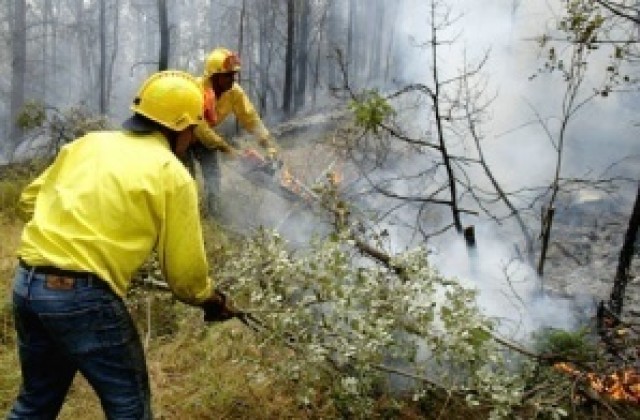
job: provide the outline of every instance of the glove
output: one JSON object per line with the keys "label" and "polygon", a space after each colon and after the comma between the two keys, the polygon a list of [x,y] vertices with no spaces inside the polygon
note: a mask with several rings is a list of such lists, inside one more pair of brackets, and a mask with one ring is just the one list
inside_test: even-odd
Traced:
{"label": "glove", "polygon": [[275,140],[267,131],[259,137],[258,142],[261,147],[265,149],[266,155],[267,160],[276,160],[278,156],[277,142]]}
{"label": "glove", "polygon": [[267,160],[277,160],[278,158],[278,152],[276,148],[274,147],[267,147],[266,150],[266,156]]}
{"label": "glove", "polygon": [[204,322],[223,322],[236,316],[237,312],[225,294],[219,290],[217,288],[210,298],[204,302],[201,306],[204,312]]}
{"label": "glove", "polygon": [[271,138],[269,134],[265,132],[266,133],[261,133],[256,135],[258,138],[258,142],[260,146],[264,148],[273,147],[274,143]]}

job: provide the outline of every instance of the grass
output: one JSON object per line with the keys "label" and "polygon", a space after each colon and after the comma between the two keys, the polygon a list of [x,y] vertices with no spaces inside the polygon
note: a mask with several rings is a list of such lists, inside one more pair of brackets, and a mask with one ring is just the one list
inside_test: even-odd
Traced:
{"label": "grass", "polygon": [[[331,408],[315,407],[311,415],[307,408],[299,406],[290,390],[291,384],[277,383],[258,367],[270,358],[276,363],[281,354],[259,346],[251,332],[237,320],[222,324],[204,325],[200,310],[175,302],[164,292],[139,291],[132,294],[128,302],[146,348],[147,363],[150,375],[154,416],[163,419],[234,419],[255,418],[266,419],[331,417]],[[0,417],[4,417],[12,405],[20,384],[20,375],[16,349],[16,340],[10,308],[11,283],[16,264],[15,252],[18,246],[22,224],[10,212],[0,212],[0,358]],[[96,395],[81,375],[77,375],[58,419],[102,418],[102,411]],[[210,253],[215,253],[221,242],[221,238],[215,226],[207,226],[205,230],[211,246]]]}
{"label": "grass", "polygon": [[[139,329],[145,348],[151,384],[154,416],[163,419],[186,418],[193,419],[278,418],[306,418],[329,413],[319,408],[313,416],[308,415],[307,408],[300,408],[289,390],[290,384],[277,383],[262,372],[253,361],[280,357],[278,353],[270,354],[255,342],[255,338],[248,329],[237,321],[205,326],[200,310],[173,302],[168,293],[137,290],[127,301]],[[16,349],[16,339],[10,305],[11,288],[22,225],[17,216],[17,203],[20,192],[38,170],[21,167],[5,167],[0,185],[0,291],[0,367],[0,417],[4,417],[10,408],[17,393],[21,380]],[[59,419],[102,418],[102,412],[98,398],[81,375],[77,375],[60,414]],[[213,264],[228,241],[215,223],[205,223],[205,234],[210,259]]]}
{"label": "grass", "polygon": [[15,250],[18,244],[21,225],[13,219],[0,211],[0,259],[0,366],[4,366],[0,371],[0,413],[6,413],[18,388],[20,376],[15,348],[15,335],[11,311],[10,300],[11,282],[16,263]]}
{"label": "grass", "polygon": [[[332,396],[332,380],[330,376],[314,384],[314,393],[304,404],[297,400],[295,389],[309,384],[287,381],[277,372],[289,356],[286,350],[259,339],[253,332],[235,319],[221,324],[205,325],[200,310],[175,302],[168,293],[137,288],[133,291],[127,301],[144,343],[151,384],[154,417],[158,419],[312,419],[341,418],[340,408]],[[15,209],[16,194],[11,193],[13,198],[6,200],[0,209],[0,382],[0,417],[5,417],[12,404],[21,383],[10,303],[11,280],[16,266],[15,252],[18,246],[22,225],[17,219]],[[434,393],[415,403],[409,397],[396,401],[381,393],[375,402],[374,418],[395,419],[441,418],[454,419],[487,419],[489,407],[468,407],[461,398]],[[81,375],[77,375],[59,416],[60,420],[104,418],[96,395]],[[234,246],[234,240],[214,223],[205,223],[204,231],[209,259],[213,265],[219,260],[225,248]],[[545,348],[583,350],[582,337],[553,332],[542,340]],[[572,418],[592,418],[588,409],[585,415],[577,415]],[[640,418],[635,410],[625,418]],[[3,187],[7,198],[13,187]],[[530,413],[522,413],[522,418],[534,418]],[[601,411],[600,418],[614,418]],[[23,178],[16,181],[19,185],[27,185]]]}

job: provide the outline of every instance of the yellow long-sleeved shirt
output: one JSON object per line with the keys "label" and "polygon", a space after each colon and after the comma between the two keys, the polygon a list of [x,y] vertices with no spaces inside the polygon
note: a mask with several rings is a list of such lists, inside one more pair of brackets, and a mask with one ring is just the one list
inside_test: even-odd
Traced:
{"label": "yellow long-sleeved shirt", "polygon": [[[222,123],[232,112],[242,127],[258,138],[265,147],[270,146],[269,133],[252,103],[240,85],[234,82],[232,87],[218,98],[216,98],[215,106],[215,110],[217,117],[216,125]],[[210,125],[204,120],[195,128],[195,134],[199,141],[207,147],[225,150],[231,148],[224,139],[214,131]],[[200,82],[204,89],[211,88],[209,80],[200,78]]]}
{"label": "yellow long-sleeved shirt", "polygon": [[208,273],[194,181],[171,151],[168,142],[161,133],[139,134],[124,132],[93,132],[65,146],[52,164],[23,191],[20,201],[20,210],[29,220],[22,233],[22,242],[18,250],[19,257],[32,266],[54,266],[62,269],[91,272],[107,282],[118,295],[125,296],[133,274],[156,247],[164,276],[175,295],[187,303],[200,303],[211,295],[213,285]]}

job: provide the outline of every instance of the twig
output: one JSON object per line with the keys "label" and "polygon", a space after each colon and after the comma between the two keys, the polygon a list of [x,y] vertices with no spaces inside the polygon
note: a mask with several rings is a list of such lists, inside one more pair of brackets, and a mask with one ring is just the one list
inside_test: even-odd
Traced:
{"label": "twig", "polygon": [[151,336],[151,299],[148,295],[146,299],[146,300],[147,330],[145,336],[145,349],[148,350],[149,348]]}

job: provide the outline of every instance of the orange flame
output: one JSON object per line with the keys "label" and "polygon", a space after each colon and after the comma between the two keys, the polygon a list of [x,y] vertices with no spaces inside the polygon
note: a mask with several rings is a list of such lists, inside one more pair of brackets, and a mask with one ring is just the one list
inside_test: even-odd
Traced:
{"label": "orange flame", "polygon": [[332,171],[327,174],[327,178],[330,185],[334,187],[339,185],[342,181],[343,177],[341,173],[339,171],[335,170],[333,171]]}
{"label": "orange flame", "polygon": [[280,184],[284,187],[300,196],[301,190],[296,180],[287,168],[283,168],[280,175]]}
{"label": "orange flame", "polygon": [[311,202],[317,198],[312,190],[311,190],[298,178],[294,176],[290,172],[287,167],[283,166],[280,172],[280,186],[285,189],[308,202]]}
{"label": "orange flame", "polygon": [[585,378],[588,383],[593,390],[614,400],[630,402],[640,404],[640,374],[636,371],[632,369],[623,370],[614,372],[608,375],[600,375],[593,372],[584,373],[574,367],[570,364],[565,362],[554,363],[554,368],[559,371],[573,376],[577,378]]}

